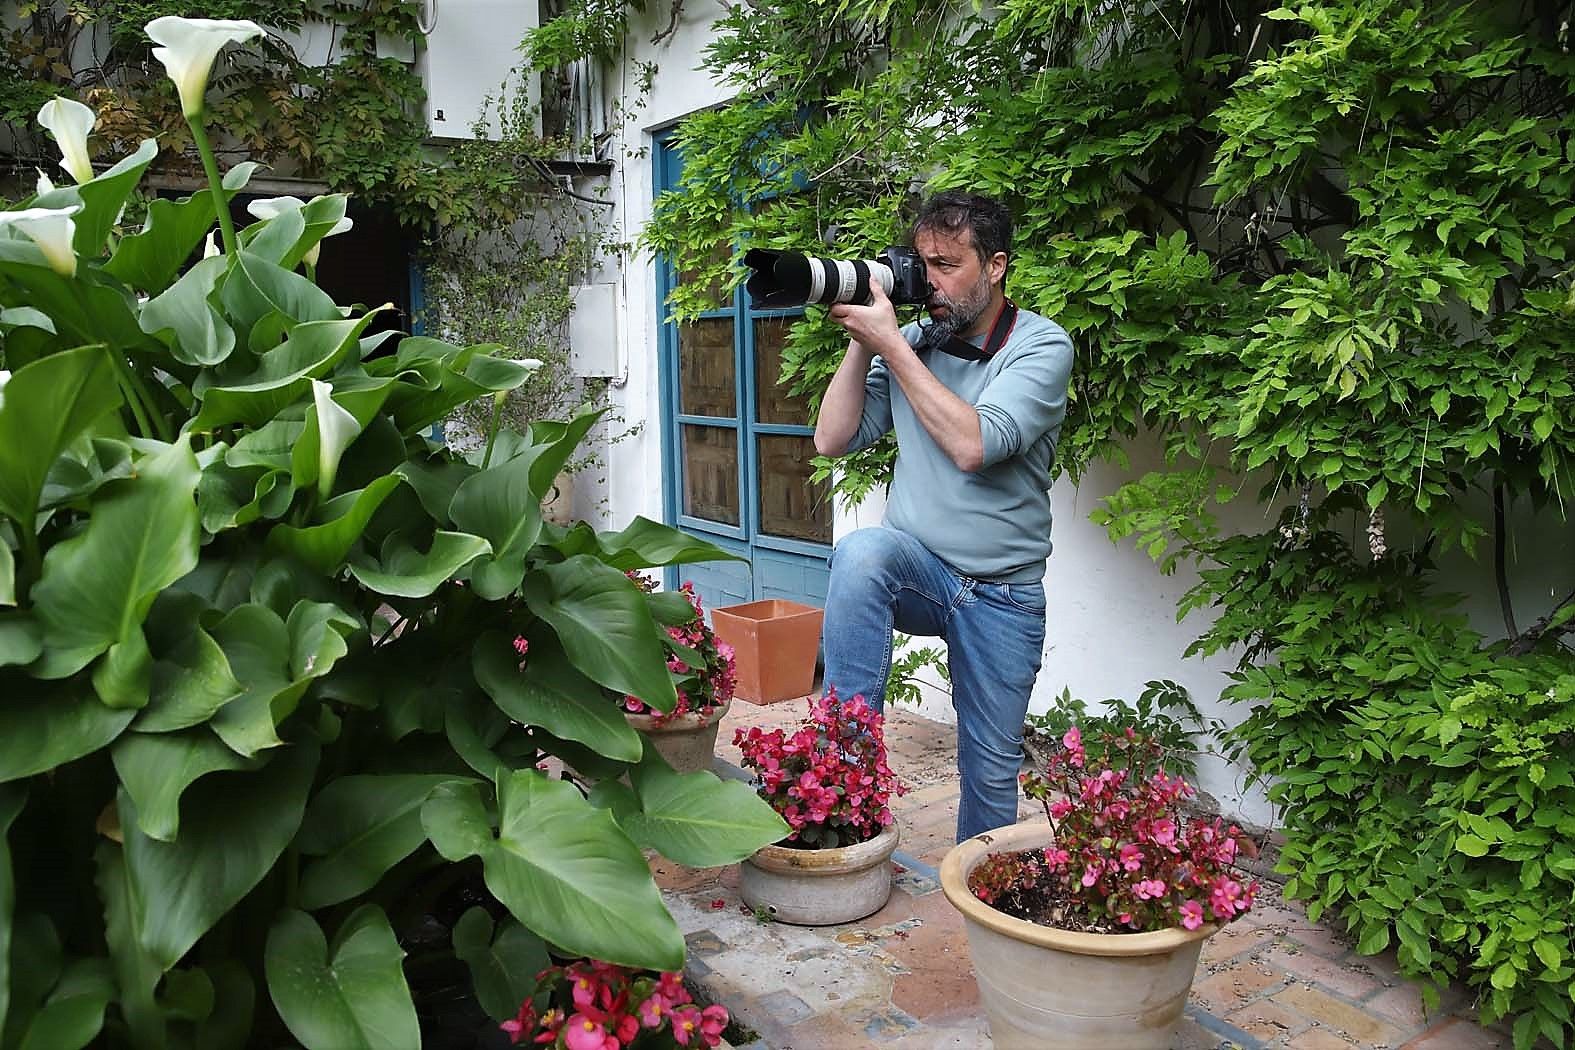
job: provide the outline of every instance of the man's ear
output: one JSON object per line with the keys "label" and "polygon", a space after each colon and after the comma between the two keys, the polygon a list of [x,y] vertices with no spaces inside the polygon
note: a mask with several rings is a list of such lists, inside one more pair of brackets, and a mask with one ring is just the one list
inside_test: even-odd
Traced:
{"label": "man's ear", "polygon": [[988,268],[991,284],[1002,283],[1007,267],[1008,257],[1005,252],[995,252],[988,262]]}

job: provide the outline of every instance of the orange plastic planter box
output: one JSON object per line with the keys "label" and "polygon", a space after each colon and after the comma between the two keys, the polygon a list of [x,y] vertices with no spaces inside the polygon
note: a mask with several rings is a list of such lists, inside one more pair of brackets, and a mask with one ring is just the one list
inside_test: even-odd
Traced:
{"label": "orange plastic planter box", "polygon": [[736,697],[762,704],[806,696],[813,690],[823,609],[781,599],[770,599],[711,610],[713,632],[735,649],[737,676]]}

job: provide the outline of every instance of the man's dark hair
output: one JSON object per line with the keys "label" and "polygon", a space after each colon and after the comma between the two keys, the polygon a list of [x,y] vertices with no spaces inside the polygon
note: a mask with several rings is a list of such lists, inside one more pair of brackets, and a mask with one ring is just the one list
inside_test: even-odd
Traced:
{"label": "man's dark hair", "polygon": [[997,252],[1010,253],[1012,233],[1012,216],[1004,204],[991,198],[959,191],[944,191],[929,198],[922,204],[912,229],[913,237],[925,230],[954,237],[967,230],[971,235],[974,247],[982,261],[987,261]]}

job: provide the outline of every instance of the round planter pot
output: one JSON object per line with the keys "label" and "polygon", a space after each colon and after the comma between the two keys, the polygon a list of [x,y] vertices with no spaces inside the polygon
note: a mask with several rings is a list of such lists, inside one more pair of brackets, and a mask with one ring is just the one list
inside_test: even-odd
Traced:
{"label": "round planter pot", "polygon": [[625,713],[626,721],[636,730],[647,735],[656,749],[674,770],[681,773],[711,770],[720,721],[732,705],[730,701],[707,715],[692,713],[659,723],[654,715]]}
{"label": "round planter pot", "polygon": [[1168,1050],[1174,1027],[1184,1011],[1202,944],[1219,927],[1208,924],[1194,932],[1177,928],[1149,933],[1103,934],[1064,931],[1011,917],[979,901],[967,887],[969,873],[990,854],[1017,852],[1048,846],[1052,830],[1045,824],[1022,824],[981,834],[954,846],[939,869],[943,891],[964,918],[974,969],[994,1045],[1003,1050]]}
{"label": "round planter pot", "polygon": [[822,849],[797,849],[774,845],[763,847],[741,864],[741,897],[752,909],[762,909],[777,921],[798,925],[819,926],[851,922],[879,911],[890,897],[892,882],[890,859],[901,837],[896,821],[871,840],[850,846]]}

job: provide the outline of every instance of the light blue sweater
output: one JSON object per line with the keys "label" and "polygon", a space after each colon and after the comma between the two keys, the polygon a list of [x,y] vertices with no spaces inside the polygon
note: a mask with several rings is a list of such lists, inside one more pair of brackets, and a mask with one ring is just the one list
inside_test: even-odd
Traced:
{"label": "light blue sweater", "polygon": [[[1050,474],[1065,410],[1073,353],[1069,336],[1057,323],[1022,309],[1004,348],[988,361],[968,361],[934,350],[920,351],[920,359],[946,387],[977,409],[983,445],[983,467],[973,474],[959,470],[929,435],[882,359],[876,358],[866,378],[864,413],[848,452],[868,446],[889,430],[895,429],[899,449],[884,522],[913,536],[962,575],[995,582],[1030,583],[1041,581],[1051,546]],[[910,345],[918,345],[920,327],[912,323],[902,330]]]}

